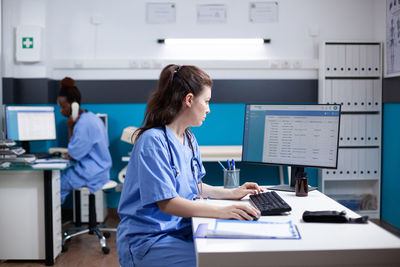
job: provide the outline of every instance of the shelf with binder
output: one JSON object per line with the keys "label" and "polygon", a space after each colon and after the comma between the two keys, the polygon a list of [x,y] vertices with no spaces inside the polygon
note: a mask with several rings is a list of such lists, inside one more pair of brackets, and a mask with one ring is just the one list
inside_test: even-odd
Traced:
{"label": "shelf with binder", "polygon": [[[320,49],[320,63],[318,101],[322,104],[341,104],[342,108],[339,137],[338,165],[336,169],[323,169],[319,171],[319,186],[322,192],[328,195],[339,196],[345,199],[350,194],[349,203],[355,204],[359,198],[363,199],[359,211],[374,218],[379,218],[380,214],[379,206],[381,178],[381,129],[382,121],[381,117],[382,107],[382,46],[380,42],[342,42],[335,41],[331,42],[322,42]],[[373,208],[371,209],[371,200],[366,204],[366,198],[373,199]]]}
{"label": "shelf with binder", "polygon": [[352,41],[348,42],[324,42],[321,48],[324,58],[323,64],[320,72],[326,77],[381,77],[382,70],[381,69],[381,44],[378,42],[357,42]]}

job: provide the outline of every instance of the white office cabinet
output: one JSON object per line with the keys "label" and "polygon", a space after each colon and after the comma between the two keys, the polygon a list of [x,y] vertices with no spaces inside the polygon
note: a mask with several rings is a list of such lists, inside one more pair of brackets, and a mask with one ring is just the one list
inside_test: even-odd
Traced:
{"label": "white office cabinet", "polygon": [[[106,197],[103,191],[101,190],[100,190],[95,193],[96,215],[96,221],[100,223],[104,222],[105,219],[107,215],[107,206]],[[90,194],[89,190],[80,190],[81,212],[81,222],[86,223],[90,222],[89,221],[89,194]],[[75,206],[75,195],[74,197],[74,208]],[[75,211],[74,214],[74,221],[76,221],[75,218]]]}
{"label": "white office cabinet", "polygon": [[379,218],[380,214],[381,161],[381,148],[382,78],[381,43],[377,42],[323,42],[320,48],[320,62],[318,98],[320,104],[341,104],[342,108],[339,138],[339,144],[338,165],[337,169],[320,169],[319,174],[319,186],[321,191],[362,215],[367,215],[373,218]]}
{"label": "white office cabinet", "polygon": [[46,265],[53,265],[55,259],[61,251],[61,240],[62,236],[61,229],[60,180],[60,170],[31,170],[26,167],[20,167],[13,170],[0,170],[0,260],[45,260]]}

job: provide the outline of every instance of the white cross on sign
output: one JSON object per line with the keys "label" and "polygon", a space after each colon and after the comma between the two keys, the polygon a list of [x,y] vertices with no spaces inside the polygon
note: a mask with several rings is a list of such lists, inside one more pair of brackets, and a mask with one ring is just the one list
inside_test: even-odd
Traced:
{"label": "white cross on sign", "polygon": [[22,37],[22,48],[24,49],[29,48],[33,48],[33,37]]}

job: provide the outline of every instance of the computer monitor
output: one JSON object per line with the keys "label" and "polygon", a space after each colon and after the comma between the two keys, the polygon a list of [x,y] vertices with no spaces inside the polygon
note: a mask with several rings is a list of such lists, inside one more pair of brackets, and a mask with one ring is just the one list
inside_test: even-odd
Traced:
{"label": "computer monitor", "polygon": [[5,110],[6,120],[6,126],[7,138],[17,141],[22,141],[25,149],[29,154],[29,145],[28,141],[45,140],[56,140],[56,131],[54,107],[50,106],[6,106]]}
{"label": "computer monitor", "polygon": [[242,152],[242,161],[252,163],[291,166],[291,173],[289,179],[289,185],[283,185],[277,186],[268,189],[287,191],[294,191],[295,178],[303,173],[305,167],[320,168],[337,168],[339,136],[340,114],[340,105],[327,105],[323,104],[303,105],[292,104],[288,105],[270,104],[247,104],[245,112],[244,133]]}

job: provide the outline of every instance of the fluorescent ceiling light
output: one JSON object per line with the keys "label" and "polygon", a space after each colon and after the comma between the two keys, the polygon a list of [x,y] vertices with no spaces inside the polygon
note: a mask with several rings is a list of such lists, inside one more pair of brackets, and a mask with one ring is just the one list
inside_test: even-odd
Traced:
{"label": "fluorescent ceiling light", "polygon": [[270,43],[270,39],[254,38],[221,38],[223,39],[215,38],[167,38],[165,39],[158,39],[157,42],[162,44],[183,45],[260,45],[266,43]]}

